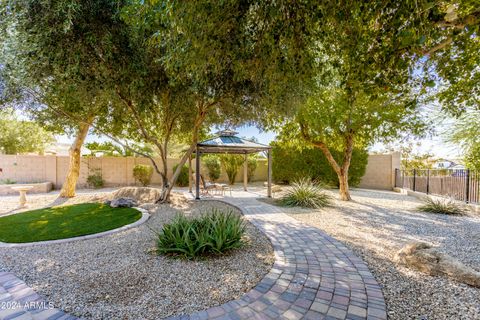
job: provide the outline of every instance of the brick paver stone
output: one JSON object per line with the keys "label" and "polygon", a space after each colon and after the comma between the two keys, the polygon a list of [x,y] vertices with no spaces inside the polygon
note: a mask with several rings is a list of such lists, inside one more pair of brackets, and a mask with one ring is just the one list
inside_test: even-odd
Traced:
{"label": "brick paver stone", "polygon": [[22,281],[13,274],[9,272],[0,272],[0,320],[51,320],[55,319],[68,320],[75,320],[79,318],[67,314],[62,311],[52,307],[43,299]]}

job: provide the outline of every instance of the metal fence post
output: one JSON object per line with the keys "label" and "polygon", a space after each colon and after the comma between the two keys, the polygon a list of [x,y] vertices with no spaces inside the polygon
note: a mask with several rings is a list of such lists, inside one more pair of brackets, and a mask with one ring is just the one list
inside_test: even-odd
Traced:
{"label": "metal fence post", "polygon": [[413,191],[416,191],[416,169],[413,169]]}
{"label": "metal fence post", "polygon": [[395,168],[395,173],[394,182],[394,186],[397,187],[397,182],[398,168]]}
{"label": "metal fence post", "polygon": [[466,172],[466,194],[465,199],[466,203],[468,203],[470,199],[470,169],[467,169]]}
{"label": "metal fence post", "polygon": [[431,170],[427,169],[427,175],[426,188],[426,192],[427,196],[429,194],[429,190],[430,176],[430,171]]}

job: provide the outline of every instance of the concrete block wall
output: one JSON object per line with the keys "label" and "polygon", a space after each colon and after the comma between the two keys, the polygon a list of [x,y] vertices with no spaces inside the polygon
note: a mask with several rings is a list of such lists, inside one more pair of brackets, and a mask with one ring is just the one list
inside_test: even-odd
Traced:
{"label": "concrete block wall", "polygon": [[393,190],[395,182],[395,169],[399,169],[401,162],[400,153],[396,152],[390,154],[373,154],[368,156],[368,162],[365,173],[361,180],[359,187],[363,188],[374,189],[389,190]]}
{"label": "concrete block wall", "polygon": [[[0,185],[2,180],[9,179],[19,183],[51,182],[56,189],[60,189],[67,174],[69,163],[69,156],[0,155]],[[80,175],[77,185],[79,188],[87,186],[87,180],[88,176],[97,172],[101,173],[102,177],[105,182],[105,186],[116,186],[135,185],[136,182],[133,176],[133,169],[135,165],[140,164],[152,165],[149,158],[129,157],[81,157]],[[254,177],[254,181],[266,181],[267,177],[267,163],[266,159],[260,159]],[[168,173],[169,178],[173,175],[173,168],[179,161],[179,159],[167,159]],[[161,180],[160,175],[154,171],[152,178],[152,184],[160,184]],[[240,168],[235,181],[241,182],[243,178],[243,168]],[[219,181],[224,183],[228,182],[227,176],[223,169]],[[202,165],[201,170],[205,177],[207,177],[207,169]],[[161,159],[156,159],[157,164],[161,167]],[[191,166],[195,166],[194,160]]]}
{"label": "concrete block wall", "polygon": [[49,157],[44,156],[26,155],[0,155],[0,166],[1,170],[0,175],[0,180],[12,180],[19,183],[30,183],[50,181],[48,174],[52,173],[53,160]]}
{"label": "concrete block wall", "polygon": [[[0,155],[0,180],[10,179],[19,183],[52,182],[55,189],[60,189],[66,176],[69,164],[69,157],[63,156],[7,155]],[[133,167],[137,164],[146,164],[151,165],[151,161],[147,158],[129,157],[82,157],[80,175],[77,187],[86,187],[88,175],[98,172],[102,174],[106,186],[115,186],[136,185],[133,176]],[[400,153],[380,155],[369,155],[366,172],[361,181],[360,187],[366,188],[390,190],[394,187],[395,169],[400,167]],[[253,181],[267,181],[267,159],[259,159]],[[178,163],[180,159],[168,159],[168,176],[172,176],[174,165]],[[152,178],[152,184],[160,184],[160,176],[155,171]],[[243,181],[243,168],[239,168],[236,179],[237,183]],[[229,181],[223,168],[219,182],[225,183]],[[203,165],[200,170],[207,178],[207,170]],[[157,158],[157,163],[161,166],[161,161]],[[192,168],[196,167],[194,161],[192,161]]]}

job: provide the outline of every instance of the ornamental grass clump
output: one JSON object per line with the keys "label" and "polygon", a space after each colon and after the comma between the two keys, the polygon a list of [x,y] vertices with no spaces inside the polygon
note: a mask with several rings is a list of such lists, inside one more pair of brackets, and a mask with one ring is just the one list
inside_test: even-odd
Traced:
{"label": "ornamental grass clump", "polygon": [[284,195],[278,200],[281,205],[292,207],[296,206],[309,208],[313,208],[318,209],[330,205],[332,199],[330,195],[325,192],[318,183],[313,182],[308,179],[304,178],[296,181],[291,184],[291,188],[289,188],[285,195]]}
{"label": "ornamental grass clump", "polygon": [[187,218],[183,215],[177,215],[172,222],[163,226],[162,230],[158,235],[157,247],[158,253],[190,259],[206,256],[212,256],[221,255],[231,250],[239,248],[243,246],[242,238],[245,232],[245,225],[241,217],[232,211],[223,212],[219,210],[214,209],[196,218]]}
{"label": "ornamental grass clump", "polygon": [[466,208],[450,200],[436,199],[429,197],[424,200],[422,205],[418,207],[418,211],[419,210],[423,212],[432,213],[452,215],[462,215],[466,214]]}

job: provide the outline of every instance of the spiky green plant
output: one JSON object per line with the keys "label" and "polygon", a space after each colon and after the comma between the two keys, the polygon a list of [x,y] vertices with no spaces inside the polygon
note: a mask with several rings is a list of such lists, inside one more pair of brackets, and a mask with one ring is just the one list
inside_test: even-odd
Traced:
{"label": "spiky green plant", "polygon": [[203,214],[197,218],[188,219],[183,215],[177,215],[172,222],[163,226],[162,230],[158,235],[157,248],[159,253],[190,259],[202,256],[215,255],[221,255],[233,249],[240,248],[243,244],[242,238],[245,232],[245,225],[241,217],[232,211],[223,212],[213,208],[211,211]]}
{"label": "spiky green plant", "polygon": [[423,212],[442,214],[455,215],[462,215],[466,213],[466,208],[458,204],[453,201],[444,199],[436,199],[428,197],[423,200],[423,204],[417,208]]}
{"label": "spiky green plant", "polygon": [[332,199],[331,196],[326,193],[318,183],[313,182],[307,178],[303,178],[295,181],[291,184],[291,188],[289,188],[285,195],[284,195],[278,200],[281,205],[292,207],[297,206],[309,208],[321,208],[329,205]]}

